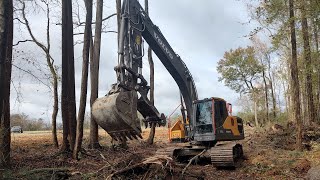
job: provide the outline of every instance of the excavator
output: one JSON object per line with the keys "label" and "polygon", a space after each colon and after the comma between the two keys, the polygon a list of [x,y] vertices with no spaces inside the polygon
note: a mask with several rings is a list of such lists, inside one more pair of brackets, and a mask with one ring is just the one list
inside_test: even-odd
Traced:
{"label": "excavator", "polygon": [[156,154],[167,155],[178,158],[183,157],[193,157],[203,151],[211,158],[211,163],[215,166],[235,166],[237,160],[243,156],[242,145],[235,141],[244,139],[244,135],[243,122],[241,118],[231,115],[231,106],[227,104],[224,99],[215,97],[202,99],[198,99],[196,87],[192,75],[180,56],[176,54],[158,27],[155,25],[137,0],[124,0],[121,12],[121,22],[119,34],[118,64],[114,69],[116,73],[117,81],[112,87],[106,96],[97,99],[93,104],[91,110],[92,115],[99,126],[100,126],[115,140],[124,141],[141,138],[141,124],[137,114],[138,112],[143,116],[145,124],[164,126],[166,123],[166,118],[163,113],[159,113],[156,107],[152,104],[148,98],[148,94],[150,87],[142,74],[142,58],[144,55],[144,41],[146,41],[178,85],[181,96],[181,111],[183,119],[180,128],[184,132],[183,137],[187,144],[180,146],[175,145],[171,147],[159,149]]}

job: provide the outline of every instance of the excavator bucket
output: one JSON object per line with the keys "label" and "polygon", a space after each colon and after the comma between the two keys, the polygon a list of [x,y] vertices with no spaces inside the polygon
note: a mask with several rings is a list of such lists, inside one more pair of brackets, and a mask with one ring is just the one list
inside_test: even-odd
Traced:
{"label": "excavator bucket", "polygon": [[141,130],[140,121],[137,116],[137,102],[138,96],[136,91],[125,91],[122,92],[111,94],[98,99],[93,103],[92,108],[92,115],[99,126],[106,130],[111,137],[116,140],[127,140],[127,138],[131,139],[138,139],[138,137],[142,138],[141,134]]}

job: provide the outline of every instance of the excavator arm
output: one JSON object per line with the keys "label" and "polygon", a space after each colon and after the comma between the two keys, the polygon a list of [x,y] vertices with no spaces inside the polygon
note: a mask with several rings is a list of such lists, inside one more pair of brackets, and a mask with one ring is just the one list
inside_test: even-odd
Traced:
{"label": "excavator arm", "polygon": [[159,29],[151,20],[137,0],[124,0],[122,8],[121,25],[119,35],[118,64],[115,68],[117,76],[117,83],[113,84],[112,88],[108,94],[102,98],[98,98],[92,107],[92,114],[98,124],[110,134],[115,140],[123,140],[141,137],[141,130],[139,120],[137,116],[137,110],[141,113],[145,120],[146,124],[151,123],[155,123],[161,125],[165,125],[165,119],[164,115],[159,113],[156,107],[150,103],[147,95],[150,88],[142,74],[143,41],[142,38],[146,41],[176,82],[181,92],[187,113],[187,117],[189,120],[193,119],[192,102],[198,99],[195,84],[191,74],[184,62],[181,60],[180,56],[176,54]]}

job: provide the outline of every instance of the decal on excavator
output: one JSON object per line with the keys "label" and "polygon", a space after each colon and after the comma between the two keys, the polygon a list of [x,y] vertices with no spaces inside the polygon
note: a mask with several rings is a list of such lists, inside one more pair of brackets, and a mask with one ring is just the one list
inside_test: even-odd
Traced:
{"label": "decal on excavator", "polygon": [[173,56],[173,55],[163,42],[160,38],[156,33],[157,32],[154,32],[154,36],[156,40],[157,40],[159,44],[171,59],[175,58]]}
{"label": "decal on excavator", "polygon": [[141,43],[141,36],[136,36],[136,39],[135,40],[137,45],[140,45]]}
{"label": "decal on excavator", "polygon": [[224,122],[223,127],[225,129],[230,129],[233,135],[238,136],[240,135],[239,128],[238,130],[238,125],[236,117],[228,116]]}

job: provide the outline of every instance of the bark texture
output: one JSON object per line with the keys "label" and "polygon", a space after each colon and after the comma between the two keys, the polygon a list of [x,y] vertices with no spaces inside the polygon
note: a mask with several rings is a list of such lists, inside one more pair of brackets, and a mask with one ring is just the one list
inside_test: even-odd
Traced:
{"label": "bark texture", "polygon": [[294,114],[294,118],[296,122],[296,149],[300,151],[302,150],[302,124],[300,110],[300,93],[299,86],[300,88],[298,75],[297,56],[297,45],[296,40],[295,21],[294,4],[294,0],[289,0],[289,8],[290,22],[291,42],[291,60],[290,64],[291,76],[291,81],[292,97]]}
{"label": "bark texture", "polygon": [[319,62],[317,64],[317,80],[318,78],[317,85],[317,99],[318,103],[317,110],[317,121],[319,124],[320,120],[320,65],[319,60],[320,62],[319,44],[319,37],[318,33],[319,29],[318,24],[319,24],[318,20],[315,20],[314,23],[314,33],[313,31],[315,45],[316,53],[316,58],[315,62]]}
{"label": "bark texture", "polygon": [[[154,64],[152,56],[152,50],[149,45],[148,50],[148,61],[150,69],[150,101],[154,106]],[[156,125],[153,123],[151,123],[150,132],[149,136],[147,140],[148,145],[149,144],[153,144],[154,140],[155,132]],[[145,10],[148,15],[149,15],[149,5],[148,0],[145,0]]]}
{"label": "bark texture", "polygon": [[[101,42],[102,21],[103,7],[103,0],[97,0],[96,15],[96,21],[95,34],[93,46],[93,55],[90,64],[91,89],[90,105],[91,107],[93,103],[98,97],[99,75],[100,52]],[[101,147],[98,140],[98,126],[92,115],[91,114],[90,127],[90,145],[89,143],[90,148],[99,148]]]}
{"label": "bark texture", "polygon": [[13,4],[12,0],[2,0],[0,3],[0,168],[10,168],[10,143],[11,139],[10,126],[10,87],[11,79],[12,57],[13,30]]}
{"label": "bark texture", "polygon": [[313,91],[312,76],[312,72],[313,68],[312,66],[311,51],[310,46],[308,22],[306,16],[306,10],[305,5],[306,1],[301,1],[301,19],[303,42],[304,51],[304,55],[306,74],[305,73],[306,88],[307,104],[308,114],[307,114],[309,122],[314,122],[315,120],[315,111],[313,97]]}
{"label": "bark texture", "polygon": [[91,40],[91,36],[92,10],[92,0],[85,0],[86,11],[87,11],[86,17],[86,21],[84,35],[83,55],[82,70],[81,90],[80,101],[79,109],[78,114],[77,128],[76,141],[75,147],[73,153],[73,157],[74,159],[78,159],[78,154],[80,151],[82,146],[83,136],[83,128],[84,120],[86,105],[87,94],[88,78],[89,55],[90,49]]}
{"label": "bark texture", "polygon": [[61,107],[62,111],[63,131],[63,140],[61,148],[61,151],[66,151],[68,152],[73,150],[74,148],[76,136],[76,113],[75,92],[75,88],[74,65],[74,55],[73,36],[73,32],[72,9],[72,0],[63,0],[62,3],[62,86]]}

